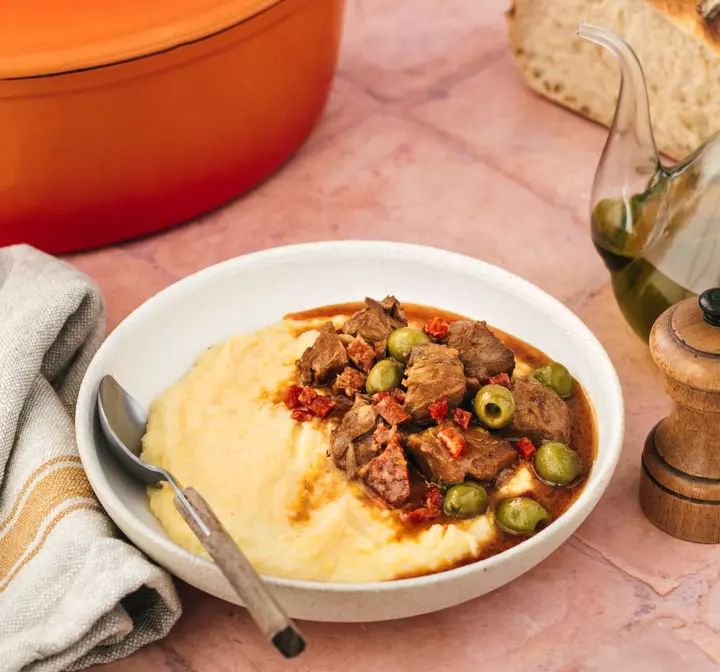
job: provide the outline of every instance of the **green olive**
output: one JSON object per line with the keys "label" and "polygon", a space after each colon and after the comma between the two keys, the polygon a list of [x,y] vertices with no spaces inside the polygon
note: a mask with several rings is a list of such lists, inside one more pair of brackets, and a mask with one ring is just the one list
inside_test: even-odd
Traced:
{"label": "green olive", "polygon": [[550,522],[551,518],[547,510],[534,499],[527,497],[516,497],[502,501],[495,512],[495,519],[499,527],[510,534],[523,535],[528,536],[536,532],[538,524]]}
{"label": "green olive", "polygon": [[443,505],[443,511],[448,517],[465,518],[477,516],[485,512],[488,506],[488,496],[484,487],[478,483],[468,482],[452,485],[446,492]]}
{"label": "green olive", "polygon": [[473,403],[474,409],[477,416],[483,424],[492,429],[499,429],[509,425],[513,418],[516,406],[512,392],[503,386],[496,384],[490,384],[482,387],[478,392]]}
{"label": "green olive", "polygon": [[551,389],[562,398],[566,398],[572,393],[573,387],[573,379],[567,368],[556,362],[550,364],[535,371],[534,377]]}
{"label": "green olive", "polygon": [[366,390],[367,394],[372,395],[382,391],[386,391],[400,386],[403,375],[403,367],[397,362],[390,359],[383,359],[373,366],[368,374],[366,382]]}
{"label": "green olive", "polygon": [[542,445],[535,454],[534,463],[536,473],[542,480],[550,484],[564,486],[569,484],[576,480],[583,472],[582,462],[578,454],[563,443],[557,442],[549,442]]}
{"label": "green olive", "polygon": [[413,348],[419,345],[430,342],[430,337],[422,330],[410,327],[403,327],[393,331],[388,340],[387,346],[389,355],[396,360],[406,365]]}

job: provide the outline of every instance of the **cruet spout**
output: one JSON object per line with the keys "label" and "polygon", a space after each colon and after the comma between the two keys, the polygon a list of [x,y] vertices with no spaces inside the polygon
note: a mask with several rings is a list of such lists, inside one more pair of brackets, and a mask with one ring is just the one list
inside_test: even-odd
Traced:
{"label": "cruet spout", "polygon": [[600,45],[614,55],[619,63],[621,78],[615,114],[595,176],[592,190],[591,215],[593,239],[608,265],[612,265],[615,254],[628,259],[638,255],[650,233],[652,218],[644,217],[646,226],[638,228],[640,218],[638,208],[646,204],[643,195],[650,193],[662,170],[652,131],[647,92],[642,67],[632,48],[618,35],[607,29],[582,22],[577,33],[580,37]]}

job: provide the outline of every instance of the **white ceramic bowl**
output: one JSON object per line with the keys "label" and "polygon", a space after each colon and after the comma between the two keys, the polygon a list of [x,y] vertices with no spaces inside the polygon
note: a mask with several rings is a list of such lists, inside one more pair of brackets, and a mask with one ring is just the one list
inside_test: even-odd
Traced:
{"label": "white ceramic bowl", "polygon": [[293,618],[326,621],[374,621],[406,617],[449,607],[487,593],[512,580],[542,561],[574,532],[598,502],[616,466],[623,440],[624,412],[620,384],[608,356],[588,328],[563,305],[528,282],[494,266],[463,256],[433,248],[382,242],[328,242],[273,249],[237,258],[204,270],[169,287],[137,309],[109,336],[91,363],[79,395],[76,425],[79,451],[91,485],[112,519],[134,544],[176,576],[202,590],[229,601],[240,603],[215,564],[193,555],[172,542],[150,511],[144,487],[131,480],[104,450],[96,417],[96,392],[102,376],[112,374],[146,409],[155,397],[184,374],[204,348],[238,333],[266,326],[290,312],[392,293],[402,301],[427,304],[483,320],[523,339],[564,363],[587,390],[596,414],[599,433],[598,456],[582,495],[561,518],[532,538],[497,556],[442,573],[390,582],[343,584],[266,578],[269,585]]}

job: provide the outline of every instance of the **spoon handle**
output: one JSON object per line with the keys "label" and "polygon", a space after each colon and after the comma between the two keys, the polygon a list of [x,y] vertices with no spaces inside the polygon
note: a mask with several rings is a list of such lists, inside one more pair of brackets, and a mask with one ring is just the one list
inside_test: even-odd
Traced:
{"label": "spoon handle", "polygon": [[305,640],[295,625],[274,598],[244,554],[228,534],[203,497],[190,486],[181,490],[209,531],[209,535],[205,534],[192,514],[177,496],[174,500],[175,506],[242,600],[259,628],[272,644],[288,659],[300,654],[305,649]]}

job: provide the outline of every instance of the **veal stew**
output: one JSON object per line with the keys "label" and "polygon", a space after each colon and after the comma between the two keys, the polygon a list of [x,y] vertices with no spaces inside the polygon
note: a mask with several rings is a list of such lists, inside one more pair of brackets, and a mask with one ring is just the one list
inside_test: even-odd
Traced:
{"label": "veal stew", "polygon": [[[332,306],[287,316],[295,320],[316,320],[340,314],[349,316],[339,328],[331,321],[324,322],[316,339],[296,363],[296,380],[283,391],[283,401],[296,421],[303,422],[317,418],[333,423],[328,454],[347,478],[360,481],[375,504],[394,511],[403,535],[433,525],[471,519],[491,511],[501,533],[484,557],[508,548],[547,526],[572,504],[586,481],[594,459],[596,434],[592,412],[584,391],[561,363],[553,362],[539,350],[482,322],[419,305],[402,305],[390,295],[381,301],[366,298],[365,303]],[[531,468],[534,482],[531,490],[504,497],[500,491],[524,462]]]}

